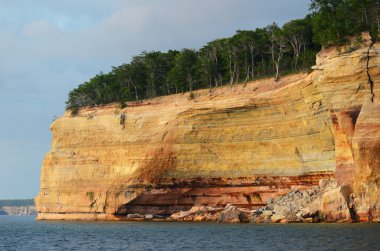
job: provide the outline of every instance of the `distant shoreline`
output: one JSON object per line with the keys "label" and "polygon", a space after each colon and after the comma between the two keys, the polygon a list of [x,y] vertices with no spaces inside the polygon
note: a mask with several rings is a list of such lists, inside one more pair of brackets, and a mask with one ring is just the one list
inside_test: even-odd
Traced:
{"label": "distant shoreline", "polygon": [[12,200],[0,200],[0,215],[37,215],[37,213],[33,199],[16,199]]}

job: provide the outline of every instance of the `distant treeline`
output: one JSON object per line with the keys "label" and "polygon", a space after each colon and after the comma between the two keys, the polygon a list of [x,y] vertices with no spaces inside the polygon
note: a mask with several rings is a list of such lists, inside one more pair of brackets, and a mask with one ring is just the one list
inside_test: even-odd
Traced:
{"label": "distant treeline", "polygon": [[80,107],[101,105],[118,102],[124,107],[126,101],[135,101],[160,96],[206,88],[212,88],[228,84],[232,85],[264,77],[273,76],[277,79],[283,74],[307,70],[314,64],[316,54],[322,46],[339,45],[347,42],[347,37],[359,36],[362,31],[369,31],[373,39],[378,38],[380,21],[380,0],[312,0],[310,6],[310,13],[304,18],[291,21],[280,27],[275,23],[255,30],[239,30],[232,37],[219,39],[210,42],[198,50],[184,48],[180,51],[172,50],[165,52],[156,51],[144,52],[132,58],[131,62],[115,67],[108,73],[100,73],[70,92],[65,107],[75,113]]}
{"label": "distant treeline", "polygon": [[33,199],[17,199],[13,200],[0,200],[0,208],[4,207],[5,206],[34,206],[35,204]]}

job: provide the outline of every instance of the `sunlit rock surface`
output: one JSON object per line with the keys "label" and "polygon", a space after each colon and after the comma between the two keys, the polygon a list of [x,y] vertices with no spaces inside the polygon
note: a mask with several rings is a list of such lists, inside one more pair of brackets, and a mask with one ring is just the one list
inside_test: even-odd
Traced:
{"label": "sunlit rock surface", "polygon": [[[372,103],[366,65],[368,45],[351,52],[323,50],[319,55],[315,69],[311,74],[298,74],[282,78],[278,83],[268,79],[230,87],[195,92],[195,99],[190,99],[188,93],[162,97],[138,103],[130,103],[127,108],[120,110],[115,106],[81,110],[74,118],[68,112],[51,124],[53,136],[52,146],[44,161],[41,176],[41,189],[36,201],[39,219],[121,220],[131,213],[167,215],[196,206],[224,207],[228,204],[253,209],[265,206],[270,198],[276,198],[296,189],[305,190],[317,185],[321,179],[334,178],[340,183],[353,188],[356,209],[362,221],[379,217],[380,161],[380,73],[380,46],[377,44],[370,49],[369,72],[374,83]],[[118,122],[121,112],[126,113],[126,124],[124,130]]]}

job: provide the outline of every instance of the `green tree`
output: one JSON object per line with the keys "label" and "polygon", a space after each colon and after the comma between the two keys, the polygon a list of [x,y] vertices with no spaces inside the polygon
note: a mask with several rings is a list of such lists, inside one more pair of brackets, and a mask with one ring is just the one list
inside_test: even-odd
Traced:
{"label": "green tree", "polygon": [[368,31],[374,40],[377,39],[380,29],[380,0],[312,0],[310,4],[313,17],[313,26],[314,38],[316,42],[320,43],[324,46],[347,43],[348,37],[356,35],[357,36],[364,31]]}
{"label": "green tree", "polygon": [[258,33],[254,31],[250,30],[243,30],[245,31],[238,30],[233,38],[234,38],[238,41],[240,58],[242,59],[241,63],[242,65],[243,73],[245,76],[244,82],[246,82],[250,79],[253,79],[255,76],[255,59],[257,55],[260,51],[260,38]]}
{"label": "green tree", "polygon": [[197,69],[196,65],[198,58],[197,51],[190,49],[184,49],[175,56],[174,62],[174,66],[171,70],[171,81],[173,81],[178,90],[180,83],[187,83],[189,92],[193,91],[193,86],[197,79]]}
{"label": "green tree", "polygon": [[311,28],[307,20],[303,19],[296,19],[298,20],[293,20],[285,24],[282,29],[285,38],[291,46],[293,52],[294,60],[294,69],[297,69],[299,58],[302,51],[305,52],[311,35]]}
{"label": "green tree", "polygon": [[201,70],[203,74],[204,78],[206,77],[209,83],[209,87],[212,88],[213,86],[217,87],[223,83],[223,78],[224,74],[225,66],[223,55],[223,39],[217,39],[206,44],[200,51],[200,56],[202,61],[201,65],[203,66]]}

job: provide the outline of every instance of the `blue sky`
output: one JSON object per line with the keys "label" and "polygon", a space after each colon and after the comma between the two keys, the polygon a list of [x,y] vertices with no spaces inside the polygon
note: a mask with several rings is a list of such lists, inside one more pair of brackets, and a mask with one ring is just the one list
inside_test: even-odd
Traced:
{"label": "blue sky", "polygon": [[23,198],[31,198],[38,194],[40,172],[44,155],[49,151],[51,136],[49,126],[55,116],[59,116],[63,113],[68,92],[75,87],[101,71],[106,72],[113,67],[129,61],[132,56],[138,54],[142,51],[193,48],[197,49],[213,39],[231,36],[239,29],[252,29],[265,26],[274,22],[281,24],[292,19],[304,17],[308,11],[308,0],[183,0],[69,0],[63,1],[41,0],[0,0],[0,159],[0,199]]}

